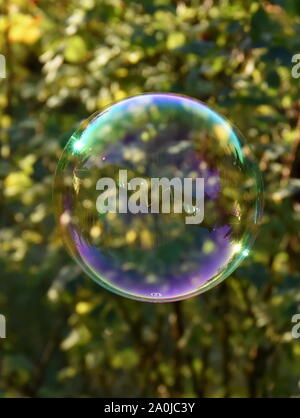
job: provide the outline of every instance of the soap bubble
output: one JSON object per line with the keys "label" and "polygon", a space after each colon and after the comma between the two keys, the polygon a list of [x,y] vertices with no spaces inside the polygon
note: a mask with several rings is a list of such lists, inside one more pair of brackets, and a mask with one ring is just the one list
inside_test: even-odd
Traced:
{"label": "soap bubble", "polygon": [[199,294],[211,288],[230,275],[248,254],[256,234],[262,211],[262,183],[249,149],[235,128],[227,121],[205,105],[191,98],[170,94],[144,94],[121,101],[102,111],[91,116],[71,137],[65,148],[57,168],[54,185],[54,195],[57,218],[65,245],[73,257],[87,274],[102,286],[120,295],[138,300],[153,302],[164,302],[180,300]]}

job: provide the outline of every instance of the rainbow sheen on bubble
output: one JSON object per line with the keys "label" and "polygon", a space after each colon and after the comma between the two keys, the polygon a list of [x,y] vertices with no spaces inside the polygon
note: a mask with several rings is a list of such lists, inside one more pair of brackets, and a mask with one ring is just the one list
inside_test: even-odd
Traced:
{"label": "rainbow sheen on bubble", "polygon": [[[170,94],[144,94],[124,100],[90,117],[71,137],[65,148],[57,168],[54,185],[54,195],[57,218],[65,245],[73,257],[87,274],[105,288],[120,295],[138,300],[153,302],[166,302],[184,299],[206,291],[220,282],[233,272],[243,259],[248,255],[256,234],[262,211],[262,182],[249,148],[235,128],[226,120],[205,105],[191,98]],[[99,213],[96,204],[100,192],[96,187],[99,179],[114,178],[118,191],[128,189],[128,185],[120,183],[119,170],[126,170],[129,178],[143,178],[147,182],[154,178],[204,178],[204,217],[200,224],[186,224],[186,213],[152,213],[144,208],[143,213]],[[174,199],[173,188],[169,197]]]}

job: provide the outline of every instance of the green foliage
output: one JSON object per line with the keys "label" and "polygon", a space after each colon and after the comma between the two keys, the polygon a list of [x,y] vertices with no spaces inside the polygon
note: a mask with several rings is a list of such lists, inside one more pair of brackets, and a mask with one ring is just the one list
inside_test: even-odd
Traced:
{"label": "green foliage", "polygon": [[[0,51],[7,59],[7,79],[0,79],[0,269],[0,312],[7,316],[7,339],[0,341],[0,397],[25,396],[214,396],[299,396],[300,341],[291,338],[291,318],[300,308],[300,248],[299,237],[300,223],[299,172],[300,154],[300,80],[291,78],[291,56],[300,52],[300,13],[298,1],[186,0],[60,0],[1,0]],[[230,278],[207,294],[179,303],[151,305],[122,299],[98,287],[79,270],[63,249],[54,221],[51,192],[54,171],[63,146],[80,121],[107,104],[131,95],[150,91],[165,91],[187,94],[206,102],[234,122],[246,136],[255,152],[265,180],[266,204],[261,231],[252,254]]]}

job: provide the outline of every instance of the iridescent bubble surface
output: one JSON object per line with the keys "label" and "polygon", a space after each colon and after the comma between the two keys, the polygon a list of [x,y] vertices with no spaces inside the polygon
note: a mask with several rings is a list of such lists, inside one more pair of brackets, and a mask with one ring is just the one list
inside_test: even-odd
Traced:
{"label": "iridescent bubble surface", "polygon": [[[92,116],[72,136],[66,146],[58,165],[54,185],[54,195],[57,218],[65,245],[73,257],[87,274],[102,286],[120,295],[139,300],[153,302],[168,302],[187,298],[206,291],[227,277],[249,253],[256,234],[262,210],[262,182],[249,148],[234,127],[226,120],[205,105],[193,99],[173,94],[146,94],[124,100]],[[159,189],[159,198],[165,197],[170,210],[162,210],[162,203],[151,199],[152,178],[170,180],[176,178],[182,186],[178,195],[174,186]],[[202,179],[203,193],[201,205],[197,205],[197,193],[200,183],[193,183],[189,203],[185,204],[185,179]],[[102,180],[112,179],[115,188],[103,187]],[[187,218],[191,219],[201,210],[200,222],[188,223]],[[139,210],[134,213],[128,209],[130,198]],[[141,179],[139,188],[134,188],[130,180]],[[133,195],[145,185],[144,194]],[[178,200],[183,210],[178,209]]]}

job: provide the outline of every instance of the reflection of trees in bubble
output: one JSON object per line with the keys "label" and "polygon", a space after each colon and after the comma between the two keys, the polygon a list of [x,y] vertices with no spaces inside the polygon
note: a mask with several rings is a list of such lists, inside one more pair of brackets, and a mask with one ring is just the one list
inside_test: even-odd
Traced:
{"label": "reflection of trees in bubble", "polygon": [[[142,291],[144,285],[150,291],[166,292],[171,281],[190,289],[201,285],[224,270],[234,255],[233,247],[242,240],[245,229],[252,222],[253,210],[252,202],[255,198],[255,184],[249,184],[252,175],[246,161],[242,161],[227,125],[217,124],[211,112],[200,115],[188,105],[171,106],[161,102],[148,101],[147,106],[127,106],[123,102],[118,112],[107,112],[74,137],[72,157],[68,163],[72,179],[66,190],[72,204],[72,223],[68,228],[68,238],[74,251],[94,265],[116,285]],[[198,225],[186,225],[185,220],[187,213],[154,214],[150,213],[98,213],[96,209],[97,192],[96,187],[98,179],[106,177],[113,179],[117,185],[117,190],[128,185],[118,183],[119,170],[127,170],[128,180],[139,176],[150,183],[151,178],[205,178],[204,221]],[[171,199],[175,198],[172,188],[170,190]]]}

